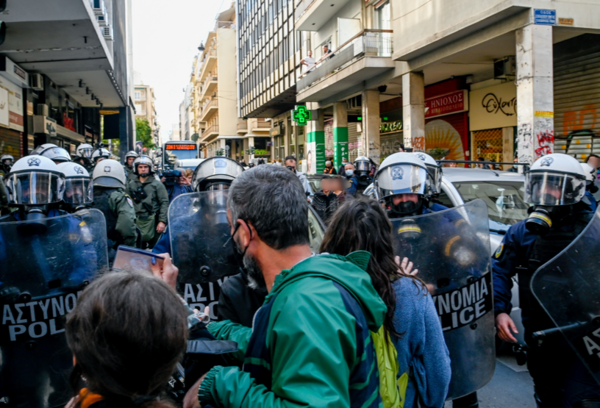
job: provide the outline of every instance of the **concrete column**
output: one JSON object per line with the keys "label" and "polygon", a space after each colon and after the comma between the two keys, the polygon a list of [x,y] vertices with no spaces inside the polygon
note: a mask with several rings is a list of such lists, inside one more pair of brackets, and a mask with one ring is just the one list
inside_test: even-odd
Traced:
{"label": "concrete column", "polygon": [[518,145],[517,149],[519,162],[532,163],[540,157],[554,152],[554,117],[553,94],[553,53],[552,26],[530,25],[516,31],[517,99]]}
{"label": "concrete column", "polygon": [[[514,157],[514,127],[506,127],[502,128],[503,138],[503,162],[512,162]],[[509,170],[512,166],[508,165],[503,165],[502,167],[505,171]]]}
{"label": "concrete column", "polygon": [[324,110],[315,110],[312,106],[317,104],[307,104],[307,108],[313,111],[313,118],[317,115],[316,119],[308,122],[307,136],[306,137],[307,151],[306,155],[307,159],[307,174],[319,174],[323,172],[325,165],[325,146],[324,123]]}
{"label": "concrete column", "polygon": [[[248,149],[253,146],[254,146],[254,137],[248,137],[247,140],[247,147],[244,149]],[[254,159],[254,155],[247,155],[249,160],[249,161],[247,161],[247,165],[248,164],[250,163],[248,162]]]}
{"label": "concrete column", "polygon": [[424,77],[422,73],[415,73],[411,72],[403,75],[402,80],[403,125],[404,133],[404,145],[408,148],[412,147],[414,150],[425,151],[425,116]]}
{"label": "concrete column", "polygon": [[345,102],[336,102],[333,107],[334,118],[333,125],[333,138],[334,160],[334,168],[337,169],[341,166],[343,158],[349,159],[348,154],[348,131],[347,108]]}
{"label": "concrete column", "polygon": [[380,160],[380,110],[379,91],[375,90],[368,90],[363,92],[362,97],[362,149],[363,154],[372,159],[375,163],[379,164]]}

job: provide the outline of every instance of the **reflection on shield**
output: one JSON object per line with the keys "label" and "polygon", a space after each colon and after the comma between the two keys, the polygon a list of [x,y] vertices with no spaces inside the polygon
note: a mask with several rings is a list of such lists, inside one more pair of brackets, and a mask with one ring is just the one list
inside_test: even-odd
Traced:
{"label": "reflection on shield", "polygon": [[93,209],[70,215],[34,221],[0,223],[0,305],[3,315],[0,326],[0,346],[2,353],[0,361],[0,388],[15,406],[64,406],[72,395],[68,380],[72,365],[72,354],[67,346],[64,330],[66,315],[74,309],[80,292],[97,276],[108,269],[106,226],[104,215],[100,211]]}
{"label": "reflection on shield", "polygon": [[[597,212],[588,225],[576,239],[556,257],[538,269],[531,279],[531,289],[534,295],[597,381],[600,385],[600,276],[597,272],[600,268],[600,213]],[[554,329],[550,327],[545,329]]]}
{"label": "reflection on shield", "polygon": [[177,197],[169,207],[169,225],[173,262],[179,268],[178,289],[181,294],[192,307],[197,307],[202,310],[208,305],[211,309],[211,318],[216,319],[216,312],[214,308],[217,304],[221,286],[227,277],[241,272],[238,260],[231,237],[231,231],[227,218],[227,202],[228,190],[185,194]]}
{"label": "reflection on shield", "polygon": [[448,398],[455,399],[469,394],[481,388],[491,380],[495,367],[495,351],[492,277],[490,272],[489,235],[487,208],[483,200],[475,200],[465,205],[444,211],[415,217],[392,220],[395,251],[397,255],[409,258],[419,270],[419,277],[424,280],[431,292],[442,326],[447,346],[450,352],[452,375]]}

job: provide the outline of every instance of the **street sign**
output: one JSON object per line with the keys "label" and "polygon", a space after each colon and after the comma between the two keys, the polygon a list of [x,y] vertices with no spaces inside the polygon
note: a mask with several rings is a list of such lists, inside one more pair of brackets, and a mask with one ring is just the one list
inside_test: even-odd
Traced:
{"label": "street sign", "polygon": [[556,25],[557,21],[556,14],[556,10],[546,9],[534,9],[534,23],[538,25]]}
{"label": "street sign", "polygon": [[310,122],[311,118],[311,111],[307,109],[305,105],[298,105],[300,106],[296,106],[294,110],[292,110],[292,117],[298,126],[306,126],[309,120]]}

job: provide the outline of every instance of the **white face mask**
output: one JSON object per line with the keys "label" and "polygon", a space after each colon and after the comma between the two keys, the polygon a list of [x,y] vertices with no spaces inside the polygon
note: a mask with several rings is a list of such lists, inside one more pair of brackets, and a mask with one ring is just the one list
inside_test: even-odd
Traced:
{"label": "white face mask", "polygon": [[352,170],[345,170],[346,175],[349,177],[353,175],[354,173],[354,171]]}

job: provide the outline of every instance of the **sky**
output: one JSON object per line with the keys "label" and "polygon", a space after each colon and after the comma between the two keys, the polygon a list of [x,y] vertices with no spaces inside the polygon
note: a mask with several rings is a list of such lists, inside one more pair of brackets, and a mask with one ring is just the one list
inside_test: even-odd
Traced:
{"label": "sky", "polygon": [[214,26],[215,17],[219,11],[227,9],[231,4],[231,0],[138,0],[132,0],[133,50],[133,69],[140,73],[143,83],[154,88],[156,107],[162,140],[166,140],[173,125],[179,125],[179,106],[185,96],[183,90],[189,82],[192,67],[193,57],[199,52],[197,48]]}

